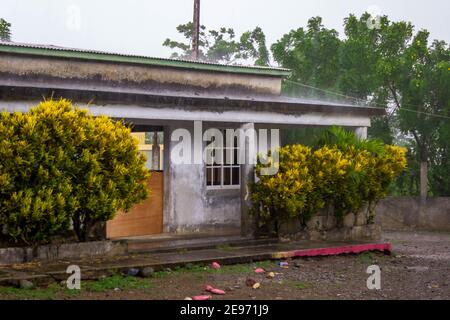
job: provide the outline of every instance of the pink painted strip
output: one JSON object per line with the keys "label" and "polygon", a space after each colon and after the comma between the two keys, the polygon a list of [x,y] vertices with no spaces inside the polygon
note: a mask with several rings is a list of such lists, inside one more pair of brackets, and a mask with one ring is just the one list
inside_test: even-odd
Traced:
{"label": "pink painted strip", "polygon": [[390,252],[392,251],[392,247],[391,243],[378,243],[374,244],[363,244],[342,246],[336,247],[307,249],[297,250],[286,252],[281,252],[276,254],[276,258],[303,257],[323,256],[330,255],[336,255],[350,253],[359,253],[367,251],[385,251]]}

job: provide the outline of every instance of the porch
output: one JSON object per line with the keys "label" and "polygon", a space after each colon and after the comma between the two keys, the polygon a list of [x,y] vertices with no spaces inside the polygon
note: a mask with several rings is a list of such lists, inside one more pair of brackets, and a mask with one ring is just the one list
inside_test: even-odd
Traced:
{"label": "porch", "polygon": [[[253,164],[207,165],[195,158],[189,163],[174,163],[171,158],[180,141],[179,130],[196,138],[187,152],[191,154],[204,148],[203,134],[208,128],[253,130],[294,128],[301,126],[342,126],[356,130],[361,137],[366,136],[371,117],[384,114],[384,109],[281,96],[282,79],[290,74],[288,69],[232,66],[134,56],[15,43],[0,43],[0,62],[3,71],[0,77],[0,111],[26,111],[45,97],[70,99],[76,105],[88,109],[93,115],[104,115],[127,122],[141,138],[140,149],[150,155],[148,165],[154,172],[148,183],[153,193],[150,198],[109,223],[110,229],[110,238],[145,236],[156,234],[200,234],[204,233],[241,235],[245,238],[253,236],[254,222],[249,213],[248,184],[254,180]],[[156,131],[158,142],[151,141]]]}

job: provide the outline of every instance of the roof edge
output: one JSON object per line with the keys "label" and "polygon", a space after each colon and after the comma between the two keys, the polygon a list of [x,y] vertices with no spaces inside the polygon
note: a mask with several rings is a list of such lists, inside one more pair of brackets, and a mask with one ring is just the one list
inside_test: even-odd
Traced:
{"label": "roof edge", "polygon": [[247,74],[278,77],[286,77],[290,75],[290,69],[252,66],[226,65],[215,63],[201,62],[163,58],[159,58],[143,56],[104,52],[91,50],[75,49],[60,47],[42,46],[38,45],[0,42],[0,52],[5,53],[32,55],[48,57],[88,60],[138,64],[165,67],[181,68],[202,71],[210,71],[230,73]]}

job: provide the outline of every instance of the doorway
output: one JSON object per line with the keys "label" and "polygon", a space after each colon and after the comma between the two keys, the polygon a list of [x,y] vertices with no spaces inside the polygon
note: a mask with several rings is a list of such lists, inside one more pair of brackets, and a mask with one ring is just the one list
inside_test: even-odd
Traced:
{"label": "doorway", "polygon": [[131,133],[139,142],[139,150],[147,156],[147,161],[145,165],[151,172],[149,179],[145,182],[150,190],[150,194],[147,199],[136,205],[127,212],[119,212],[114,219],[107,222],[107,239],[151,235],[163,233],[163,225],[164,177],[163,173],[164,169],[164,134],[162,129],[151,131],[135,131]]}

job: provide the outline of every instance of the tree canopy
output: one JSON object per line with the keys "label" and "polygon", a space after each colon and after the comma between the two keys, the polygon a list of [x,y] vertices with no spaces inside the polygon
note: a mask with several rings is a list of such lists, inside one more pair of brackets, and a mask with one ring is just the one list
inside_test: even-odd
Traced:
{"label": "tree canopy", "polygon": [[[266,45],[265,33],[258,27],[251,31],[244,32],[240,37],[237,37],[233,28],[229,28],[223,27],[218,30],[209,30],[202,24],[200,28],[199,51],[199,59],[204,61],[230,64],[245,60],[252,60],[255,65],[265,66],[269,64],[269,52]],[[172,58],[187,59],[191,59],[192,49],[191,43],[192,35],[192,22],[177,26],[177,30],[185,39],[184,43],[167,38],[162,45],[175,50],[171,56]]]}
{"label": "tree canopy", "polygon": [[[324,28],[321,17],[314,17],[309,20],[306,28],[298,28],[287,33],[271,47],[274,59],[282,66],[292,69],[291,82],[285,83],[285,91],[296,94],[297,83],[355,98],[353,101],[386,108],[389,115],[374,120],[369,134],[391,144],[394,140],[409,147],[410,172],[406,174],[415,182],[407,181],[407,193],[413,193],[418,191],[418,163],[426,163],[430,165],[429,182],[429,190],[432,195],[450,195],[450,155],[449,150],[450,120],[450,47],[445,41],[429,41],[429,33],[425,30],[416,30],[410,22],[389,20],[387,16],[380,17],[378,25],[374,28],[366,22],[372,17],[367,12],[360,17],[349,15],[344,21],[345,37],[341,39],[335,30]],[[323,96],[323,91],[313,90],[315,96]]]}
{"label": "tree canopy", "polygon": [[3,41],[11,41],[11,32],[10,27],[11,29],[11,24],[2,18],[0,18],[0,40]]}

